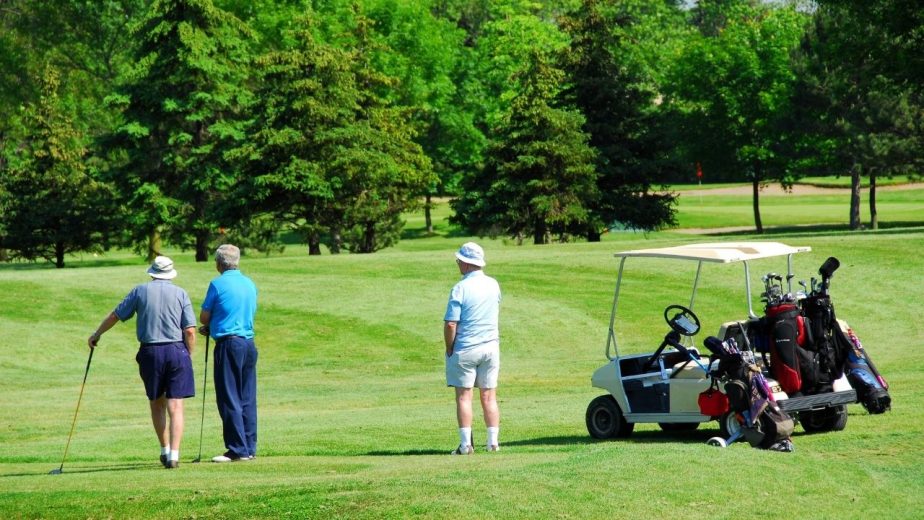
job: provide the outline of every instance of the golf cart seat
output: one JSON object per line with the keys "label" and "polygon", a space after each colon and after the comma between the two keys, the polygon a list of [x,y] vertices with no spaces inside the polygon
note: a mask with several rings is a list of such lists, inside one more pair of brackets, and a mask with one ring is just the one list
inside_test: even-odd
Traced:
{"label": "golf cart seat", "polygon": [[670,368],[669,374],[671,378],[690,379],[701,379],[705,377],[705,372],[695,360],[701,360],[702,358],[696,348],[690,346],[688,353],[676,352],[670,353],[664,356],[664,365]]}

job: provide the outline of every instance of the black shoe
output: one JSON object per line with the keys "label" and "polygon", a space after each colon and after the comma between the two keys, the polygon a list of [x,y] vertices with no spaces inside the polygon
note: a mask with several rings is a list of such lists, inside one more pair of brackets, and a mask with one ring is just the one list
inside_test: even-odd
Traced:
{"label": "black shoe", "polygon": [[177,469],[179,466],[179,462],[176,460],[169,460],[164,466],[168,469]]}
{"label": "black shoe", "polygon": [[163,466],[169,468],[168,463],[168,458],[166,454],[161,454],[160,457],[160,461]]}
{"label": "black shoe", "polygon": [[222,463],[229,462],[235,462],[246,459],[239,456],[233,452],[228,451],[223,454],[216,456],[212,458],[212,462]]}

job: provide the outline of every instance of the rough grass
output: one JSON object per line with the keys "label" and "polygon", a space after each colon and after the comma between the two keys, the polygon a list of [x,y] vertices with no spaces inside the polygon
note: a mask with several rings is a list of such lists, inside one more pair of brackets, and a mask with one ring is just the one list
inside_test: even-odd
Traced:
{"label": "rough grass", "polygon": [[[484,240],[491,274],[502,283],[501,453],[459,458],[444,455],[456,444],[452,395],[442,380],[441,318],[449,288],[458,278],[451,252],[467,238],[453,235],[438,207],[437,235],[426,237],[419,216],[409,217],[409,232],[419,236],[374,255],[306,257],[298,246],[272,257],[245,257],[242,267],[259,285],[261,302],[258,318],[260,426],[259,458],[254,462],[225,465],[189,462],[197,456],[202,395],[187,401],[187,428],[178,472],[161,469],[135,362],[134,323],[121,324],[106,335],[94,357],[63,475],[47,475],[60,464],[87,358],[86,337],[132,285],[146,280],[144,263],[126,254],[71,260],[66,270],[24,265],[0,266],[0,318],[5,350],[0,369],[0,518],[458,518],[740,518],[743,514],[777,515],[784,511],[814,518],[916,518],[924,508],[922,381],[924,330],[920,317],[921,229],[854,233],[797,231],[771,238],[814,249],[795,258],[798,276],[806,280],[829,255],[842,259],[832,287],[837,314],[851,323],[892,386],[893,411],[873,417],[852,404],[846,431],[809,436],[797,429],[794,454],[760,452],[738,443],[722,451],[703,442],[718,432],[715,423],[681,436],[640,424],[631,438],[613,442],[592,442],[584,427],[584,408],[600,391],[590,386],[590,373],[605,362],[603,352],[617,265],[613,251],[704,240],[676,233],[610,234],[603,243],[518,247],[501,240]],[[635,264],[620,306],[620,346],[630,351],[651,350],[667,330],[660,315],[668,303],[686,303],[693,273],[667,263]],[[698,309],[705,327],[698,340],[713,332],[721,320],[744,317],[739,267],[705,269]],[[172,252],[180,273],[178,280],[198,305],[214,272],[210,264],[194,264],[190,253]],[[206,399],[203,459],[224,451],[210,381]],[[197,387],[202,386],[204,343],[194,353]],[[782,214],[816,211],[803,199]],[[753,284],[760,274],[783,266],[763,263],[752,270]],[[475,442],[484,444],[484,428],[476,421]],[[713,210],[729,203],[721,198],[712,202]]]}

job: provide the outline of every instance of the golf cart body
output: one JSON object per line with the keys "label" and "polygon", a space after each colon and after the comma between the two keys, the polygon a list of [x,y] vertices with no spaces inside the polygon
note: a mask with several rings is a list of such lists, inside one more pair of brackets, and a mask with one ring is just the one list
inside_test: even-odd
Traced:
{"label": "golf cart body", "polygon": [[[847,418],[844,404],[857,402],[857,395],[845,377],[840,377],[822,394],[790,397],[771,376],[766,358],[753,348],[760,318],[752,308],[751,261],[777,257],[785,268],[788,293],[792,295],[793,255],[812,250],[808,247],[793,247],[777,242],[733,242],[696,244],[672,247],[626,251],[614,254],[620,260],[605,351],[608,362],[593,373],[592,385],[608,392],[590,402],[586,417],[588,432],[596,438],[628,437],[635,423],[658,423],[664,430],[693,430],[701,423],[718,419],[724,434],[736,429],[734,414],[704,415],[699,402],[700,395],[712,386],[719,361],[707,352],[701,355],[692,338],[700,329],[699,319],[693,312],[703,268],[708,264],[740,264],[743,268],[747,315],[740,319],[721,323],[715,333],[719,340],[733,340],[741,349],[742,356],[766,375],[773,396],[783,410],[793,415],[805,411],[805,418],[817,417],[821,424],[805,427],[820,431],[843,428]],[[663,317],[671,329],[656,350],[643,353],[622,354],[616,334],[617,313],[627,260],[647,258],[670,259],[685,263],[694,275],[691,293],[685,307],[669,301]],[[840,322],[840,326],[846,330],[846,323]]]}

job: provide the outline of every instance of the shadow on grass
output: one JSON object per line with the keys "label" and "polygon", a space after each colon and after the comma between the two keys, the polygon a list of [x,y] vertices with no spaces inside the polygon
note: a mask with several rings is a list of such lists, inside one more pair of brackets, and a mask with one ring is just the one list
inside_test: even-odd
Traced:
{"label": "shadow on grass", "polygon": [[749,236],[765,236],[784,235],[790,237],[809,237],[819,234],[839,234],[874,233],[878,235],[895,234],[924,233],[924,221],[896,221],[880,223],[877,230],[865,228],[858,230],[851,230],[847,224],[821,224],[765,227],[763,233],[758,235],[753,227],[743,230],[725,231],[718,229],[713,232],[707,230],[699,234],[706,236],[726,237]]}
{"label": "shadow on grass", "polygon": [[52,476],[76,474],[86,474],[104,472],[129,471],[147,469],[163,469],[159,464],[137,462],[135,463],[112,464],[90,467],[81,467],[70,469],[65,467],[60,474],[51,473],[59,469],[56,467],[49,471],[13,473],[8,473],[0,474],[0,478],[9,477],[16,477],[46,475]]}
{"label": "shadow on grass", "polygon": [[448,454],[450,450],[420,449],[413,450],[379,450],[367,452],[365,456],[417,456],[440,455],[444,455]]}

